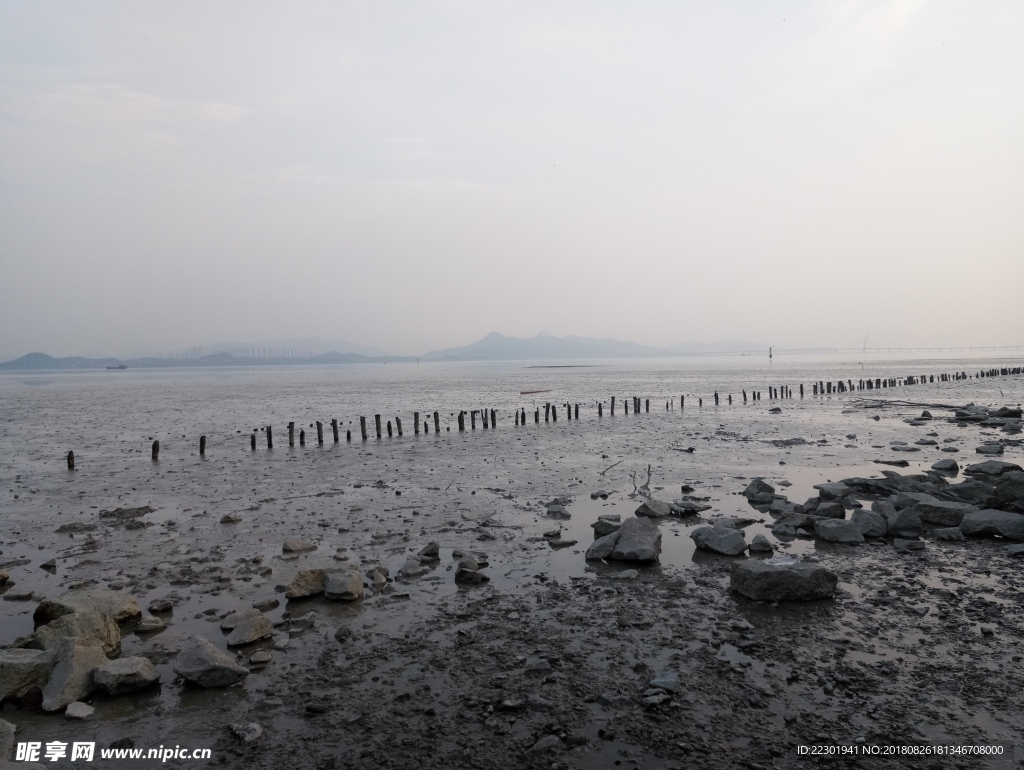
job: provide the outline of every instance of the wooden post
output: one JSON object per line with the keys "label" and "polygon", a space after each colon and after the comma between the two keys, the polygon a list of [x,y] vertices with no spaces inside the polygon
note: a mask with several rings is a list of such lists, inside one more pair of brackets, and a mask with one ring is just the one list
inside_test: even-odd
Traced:
{"label": "wooden post", "polygon": [[598,415],[599,417],[603,417],[603,404],[599,400],[598,405]]}
{"label": "wooden post", "polygon": [[272,426],[268,425],[266,428],[267,442],[267,449],[273,449],[272,434]]}
{"label": "wooden post", "polygon": [[799,389],[800,397],[803,398],[804,396],[804,385],[802,383],[799,385]]}
{"label": "wooden post", "polygon": [[336,418],[332,418],[331,423],[334,443],[339,443],[339,433],[338,422]]}
{"label": "wooden post", "polygon": [[545,422],[550,422],[550,417],[551,407],[550,403],[545,403]]}
{"label": "wooden post", "polygon": [[574,419],[578,420],[579,418],[579,404],[577,403],[576,402],[575,407]]}
{"label": "wooden post", "polygon": [[465,419],[464,415],[465,415],[464,411],[459,411],[458,418],[458,428],[459,432],[464,432],[465,428]]}
{"label": "wooden post", "polygon": [[417,435],[420,433],[420,422],[419,418],[420,412],[414,412],[414,434]]}
{"label": "wooden post", "polygon": [[349,429],[347,430],[346,431],[346,440],[347,442],[351,442],[352,435],[350,429]]}
{"label": "wooden post", "polygon": [[715,405],[718,406],[719,404],[719,395],[717,391],[714,392],[714,397]]}
{"label": "wooden post", "polygon": [[250,436],[251,440],[250,442],[251,450],[255,452],[256,446],[256,435],[255,430]]}
{"label": "wooden post", "polygon": [[557,421],[557,409],[553,404],[551,407],[551,417],[552,421]]}
{"label": "wooden post", "polygon": [[288,439],[289,447],[294,447],[294,422],[288,422]]}
{"label": "wooden post", "polygon": [[402,437],[403,435],[402,425],[400,417],[396,417],[395,419],[397,432],[399,437]]}
{"label": "wooden post", "polygon": [[491,429],[495,428],[496,416],[496,410],[492,409],[490,411],[490,417]]}
{"label": "wooden post", "polygon": [[323,435],[323,426],[321,421],[317,421],[315,422],[317,434],[318,445],[322,446],[324,442]]}
{"label": "wooden post", "polygon": [[732,400],[733,398],[731,394],[729,394],[728,397],[728,404],[731,405],[732,405]]}
{"label": "wooden post", "polygon": [[698,406],[701,407],[702,407],[702,397],[699,397],[698,402]]}
{"label": "wooden post", "polygon": [[300,435],[299,433],[300,443],[300,447],[304,447],[305,445],[305,434],[304,429],[300,429]]}
{"label": "wooden post", "polygon": [[75,457],[73,451],[69,451],[67,455],[67,464],[68,470],[72,471],[75,470]]}
{"label": "wooden post", "polygon": [[360,416],[360,420],[361,436],[363,441],[366,441],[368,438],[366,420],[365,416]]}
{"label": "wooden post", "polygon": [[472,431],[476,429],[476,418],[477,410],[472,410],[470,413],[471,427]]}
{"label": "wooden post", "polygon": [[199,453],[201,457],[205,456],[206,446],[206,436],[201,434],[199,445]]}
{"label": "wooden post", "polygon": [[610,413],[613,417],[615,413],[615,407],[616,397],[612,395],[610,405]]}
{"label": "wooden post", "polygon": [[439,417],[439,412],[435,411],[433,414],[435,432],[440,432]]}
{"label": "wooden post", "polygon": [[518,427],[520,423],[519,422],[519,413],[518,408],[515,413],[515,426]]}
{"label": "wooden post", "polygon": [[382,430],[381,415],[379,414],[374,415],[375,425],[376,438],[381,440],[382,436]]}
{"label": "wooden post", "polygon": [[387,433],[389,438],[392,438],[393,435],[392,430],[392,425],[390,420],[388,421],[387,422]]}
{"label": "wooden post", "polygon": [[535,410],[535,424],[539,424],[540,420],[540,411],[538,406]]}
{"label": "wooden post", "polygon": [[645,412],[649,413],[650,409],[650,400],[646,398],[645,403]]}
{"label": "wooden post", "polygon": [[153,461],[157,461],[159,455],[160,445],[158,440],[154,440],[152,446],[151,455]]}

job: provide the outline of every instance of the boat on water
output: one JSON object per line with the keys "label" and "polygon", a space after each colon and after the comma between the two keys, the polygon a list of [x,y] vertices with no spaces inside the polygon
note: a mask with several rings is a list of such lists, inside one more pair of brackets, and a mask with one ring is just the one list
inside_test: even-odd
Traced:
{"label": "boat on water", "polygon": [[128,367],[124,364],[119,364],[121,365],[111,366],[104,367],[108,370],[126,370]]}

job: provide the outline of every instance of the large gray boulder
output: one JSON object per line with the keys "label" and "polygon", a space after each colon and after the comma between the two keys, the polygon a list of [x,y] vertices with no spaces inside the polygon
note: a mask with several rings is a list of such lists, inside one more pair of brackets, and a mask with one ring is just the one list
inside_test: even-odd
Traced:
{"label": "large gray boulder", "polygon": [[60,638],[53,651],[56,656],[57,663],[42,691],[42,708],[46,711],[57,711],[76,701],[82,700],[94,690],[93,677],[94,670],[108,661],[106,655],[101,647],[82,644],[77,638]]}
{"label": "large gray boulder", "polygon": [[61,616],[79,612],[91,611],[110,616],[117,623],[125,622],[141,615],[141,609],[134,597],[126,593],[109,590],[96,590],[94,591],[71,591],[55,599],[44,600],[36,607],[33,618],[37,626],[46,624]]}
{"label": "large gray boulder", "polygon": [[932,464],[931,468],[936,471],[942,474],[952,476],[958,475],[960,469],[958,464],[953,458],[944,458]]}
{"label": "large gray boulder", "polygon": [[1024,468],[1016,464],[1002,461],[992,460],[982,462],[968,466],[963,471],[965,475],[974,476],[999,476],[1005,473],[1016,471],[1024,471]]}
{"label": "large gray boulder", "polygon": [[777,565],[759,560],[747,560],[735,564],[732,569],[730,583],[732,590],[750,599],[773,602],[790,601],[803,601],[829,598],[834,595],[837,584],[837,575],[821,565],[798,563],[786,565]]}
{"label": "large gray boulder", "polygon": [[647,499],[635,510],[635,516],[640,517],[653,517],[657,518],[669,516],[672,512],[669,503],[653,499]]}
{"label": "large gray boulder", "polygon": [[1024,512],[1024,472],[1014,471],[999,475],[994,494],[994,504],[1000,508]]}
{"label": "large gray boulder", "polygon": [[322,594],[325,588],[328,573],[323,569],[305,569],[298,572],[286,588],[285,594],[288,599],[311,597]]}
{"label": "large gray boulder", "polygon": [[228,687],[242,680],[249,674],[249,670],[237,664],[234,659],[219,649],[204,637],[197,636],[191,638],[176,658],[173,668],[174,672],[190,683],[205,688]]}
{"label": "large gray boulder", "polygon": [[119,627],[111,616],[88,610],[61,616],[39,628],[20,646],[46,650],[55,649],[60,639],[67,638],[77,639],[84,645],[101,647],[107,656],[113,656],[120,650],[121,638]]}
{"label": "large gray boulder", "polygon": [[870,537],[877,538],[886,536],[888,531],[888,526],[884,517],[880,514],[875,512],[858,509],[851,514],[850,522],[858,529],[865,538]]}
{"label": "large gray boulder", "polygon": [[743,533],[738,530],[717,531],[712,526],[702,526],[693,530],[690,535],[698,548],[711,551],[725,555],[736,556],[743,554],[747,547]]}
{"label": "large gray boulder", "polygon": [[977,454],[987,455],[992,456],[1004,454],[1004,447],[1000,444],[994,444],[991,443],[979,445],[975,450]]}
{"label": "large gray boulder", "polygon": [[758,478],[749,483],[742,493],[752,504],[770,504],[775,498],[775,489],[769,484],[762,479]]}
{"label": "large gray boulder", "polygon": [[768,539],[764,535],[759,533],[754,536],[749,546],[750,553],[771,553],[775,551],[774,547]]}
{"label": "large gray boulder", "polygon": [[845,508],[842,502],[838,500],[823,500],[817,507],[813,513],[818,517],[837,519],[845,519]]}
{"label": "large gray boulder", "polygon": [[858,527],[851,521],[827,518],[822,518],[815,521],[815,531],[818,537],[825,541],[847,544],[856,544],[864,542],[864,536]]}
{"label": "large gray boulder", "polygon": [[946,527],[957,527],[967,513],[978,510],[975,506],[966,503],[935,500],[918,502],[913,509],[920,517],[921,521]]}
{"label": "large gray boulder", "polygon": [[819,492],[819,497],[823,500],[834,500],[843,498],[851,491],[849,487],[841,481],[815,485],[814,486]]}
{"label": "large gray boulder", "polygon": [[324,593],[327,599],[343,601],[354,601],[363,597],[363,577],[358,567],[352,567],[348,569],[330,573],[327,577]]}
{"label": "large gray boulder", "polygon": [[912,538],[920,536],[922,530],[922,526],[920,516],[914,508],[906,508],[894,512],[888,519],[888,534],[893,537],[908,538]]}
{"label": "large gray boulder", "polygon": [[631,518],[625,520],[617,532],[618,536],[613,550],[608,559],[624,561],[639,561],[643,562],[656,560],[661,552],[661,544],[662,536],[659,526],[647,518]]}
{"label": "large gray boulder", "polygon": [[56,656],[54,652],[34,649],[0,649],[0,704],[8,699],[17,700],[22,698],[37,689],[41,690],[48,680],[56,664]]}
{"label": "large gray boulder", "polygon": [[103,690],[112,695],[143,689],[151,686],[159,682],[160,676],[154,665],[148,658],[141,656],[131,656],[108,661],[97,668],[93,673],[93,681],[97,688]]}
{"label": "large gray boulder", "polygon": [[273,624],[269,618],[260,611],[254,608],[248,608],[232,614],[232,629],[227,637],[226,642],[229,646],[237,646],[247,644],[271,636],[274,630]]}
{"label": "large gray boulder", "polygon": [[986,536],[998,535],[1016,541],[1024,541],[1024,514],[990,509],[971,512],[965,515],[959,525],[961,532],[966,536]]}
{"label": "large gray boulder", "polygon": [[602,537],[618,530],[621,526],[621,521],[605,517],[599,517],[598,520],[590,525],[594,529],[595,537]]}

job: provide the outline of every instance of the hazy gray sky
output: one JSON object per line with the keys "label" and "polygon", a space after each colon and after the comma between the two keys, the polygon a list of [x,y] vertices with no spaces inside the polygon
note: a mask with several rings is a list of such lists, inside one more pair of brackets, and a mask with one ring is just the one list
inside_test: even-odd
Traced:
{"label": "hazy gray sky", "polygon": [[490,331],[610,336],[653,344],[735,337],[780,345],[887,345],[1014,344],[1024,337],[1024,2],[1002,2],[477,2],[3,2],[0,6],[0,359],[35,350],[64,355],[182,347],[222,340],[310,336],[348,339],[405,354],[467,343]]}

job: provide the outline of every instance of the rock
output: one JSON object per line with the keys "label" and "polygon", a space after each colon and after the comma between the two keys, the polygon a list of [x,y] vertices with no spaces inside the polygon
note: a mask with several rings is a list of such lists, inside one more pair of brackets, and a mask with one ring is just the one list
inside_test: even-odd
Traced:
{"label": "rock", "polygon": [[895,444],[890,447],[892,451],[903,452],[917,452],[921,451],[920,447],[902,444]]}
{"label": "rock", "polygon": [[919,516],[922,521],[947,527],[958,527],[965,514],[979,510],[975,506],[965,503],[934,500],[935,501],[923,501],[916,504],[913,509]]}
{"label": "rock", "polygon": [[439,560],[439,545],[437,542],[431,541],[420,550],[417,555],[423,561],[435,561]]}
{"label": "rock", "polygon": [[851,514],[850,523],[858,529],[865,538],[870,537],[877,538],[886,536],[888,531],[888,526],[886,520],[881,514],[872,511],[856,510]]}
{"label": "rock", "polygon": [[652,499],[647,499],[635,510],[635,516],[652,517],[667,517],[672,513],[670,505],[663,501]]}
{"label": "rock", "polygon": [[815,521],[815,531],[818,537],[826,541],[847,544],[855,544],[864,542],[864,536],[858,527],[851,521],[828,518],[822,518]]}
{"label": "rock", "polygon": [[478,585],[489,582],[489,576],[476,570],[470,570],[460,567],[455,574],[455,582],[459,584],[468,585]]}
{"label": "rock", "polygon": [[769,540],[762,534],[756,534],[749,545],[749,551],[752,553],[772,553],[775,549]]}
{"label": "rock", "polygon": [[141,615],[141,610],[135,598],[128,594],[111,590],[97,590],[93,591],[73,591],[65,594],[54,600],[44,600],[36,607],[33,618],[36,625],[44,625],[61,616],[78,612],[91,611],[110,616],[117,623],[125,622]]}
{"label": "rock", "polygon": [[698,548],[715,552],[725,555],[736,556],[743,554],[747,547],[743,534],[736,529],[723,534],[715,531],[714,527],[702,526],[693,530],[690,535]]}
{"label": "rock", "polygon": [[845,497],[851,490],[846,484],[840,481],[816,485],[813,487],[819,490],[819,497],[823,500],[836,500]]}
{"label": "rock", "polygon": [[951,527],[949,528],[936,528],[933,532],[934,536],[940,540],[957,542],[966,540],[959,527]]}
{"label": "rock", "polygon": [[967,466],[963,471],[965,475],[976,476],[999,476],[1005,473],[1016,471],[1024,471],[1024,468],[1013,463],[993,460]]}
{"label": "rock", "polygon": [[931,468],[936,471],[945,475],[954,476],[958,475],[960,469],[958,463],[951,458],[947,458],[938,461],[932,464]]}
{"label": "rock", "polygon": [[93,611],[82,611],[62,616],[37,629],[22,646],[46,650],[55,649],[59,640],[63,638],[77,638],[84,646],[100,646],[107,656],[113,656],[120,650],[121,638],[119,627],[112,617]]}
{"label": "rock", "polygon": [[108,661],[96,668],[93,673],[93,681],[97,688],[101,689],[112,695],[139,690],[152,686],[159,682],[160,676],[156,668],[148,658],[141,656],[131,656]]}
{"label": "rock", "polygon": [[82,719],[86,719],[96,712],[94,708],[80,701],[68,704],[65,710],[65,718]]}
{"label": "rock", "polygon": [[921,534],[922,529],[920,515],[912,508],[906,508],[900,511],[896,511],[888,518],[888,535],[902,538],[917,537]]}
{"label": "rock", "polygon": [[430,571],[427,567],[423,566],[418,556],[414,556],[410,555],[399,569],[397,575],[402,578],[411,579],[419,577]]}
{"label": "rock", "polygon": [[887,520],[895,513],[896,509],[890,501],[886,500],[877,500],[871,503],[871,511],[877,513]]}
{"label": "rock", "polygon": [[976,453],[986,455],[1002,455],[1004,451],[1002,444],[984,444],[976,447]]}
{"label": "rock", "polygon": [[35,690],[41,690],[49,678],[56,664],[55,652],[32,649],[0,649],[0,704],[8,699],[19,700]]}
{"label": "rock", "polygon": [[558,549],[570,547],[576,545],[578,541],[570,539],[552,539],[548,541],[549,546],[554,549]]}
{"label": "rock", "polygon": [[1024,512],[1024,472],[1013,471],[1001,475],[996,479],[997,483],[992,497],[993,507]]}
{"label": "rock", "polygon": [[16,733],[17,729],[15,725],[0,718],[0,762],[4,762],[13,757],[16,740]]}
{"label": "rock", "polygon": [[789,524],[779,523],[771,530],[774,536],[779,539],[792,539],[797,537],[798,533],[796,528]]}
{"label": "rock", "polygon": [[0,570],[0,585],[8,584],[9,580],[9,573],[5,570]]}
{"label": "rock", "polygon": [[234,659],[220,650],[207,639],[200,636],[191,638],[176,658],[173,668],[174,672],[190,683],[205,688],[225,687],[238,683],[249,674],[249,670],[237,664]]}
{"label": "rock", "polygon": [[841,501],[837,500],[828,500],[820,503],[814,512],[816,516],[825,518],[836,519],[845,519],[845,508]]}
{"label": "rock", "polygon": [[220,520],[220,524],[229,524],[238,523],[242,521],[242,517],[232,513],[229,513],[222,516]]}
{"label": "rock", "polygon": [[594,529],[595,537],[602,537],[618,530],[621,524],[618,522],[601,518],[590,525]]}
{"label": "rock", "polygon": [[230,725],[231,732],[240,740],[244,743],[252,743],[260,738],[263,733],[263,728],[257,722],[250,722],[248,723],[234,723]]}
{"label": "rock", "polygon": [[613,560],[632,561],[653,561],[657,559],[661,551],[661,532],[658,526],[648,518],[631,518],[624,521],[618,532],[618,537],[608,558]]}
{"label": "rock", "polygon": [[751,599],[771,602],[790,601],[803,601],[830,598],[835,592],[838,580],[836,574],[822,566],[816,564],[798,563],[786,565],[777,565],[759,560],[745,560],[733,565],[730,578],[730,587],[739,594]]}
{"label": "rock", "polygon": [[72,638],[60,638],[53,651],[56,657],[57,662],[43,690],[42,708],[46,711],[57,711],[76,701],[83,699],[93,690],[93,671],[109,661],[101,647],[82,644],[79,640]]}
{"label": "rock", "polygon": [[259,600],[252,602],[252,607],[263,612],[268,612],[280,606],[280,603],[278,599],[272,597],[265,599]]}
{"label": "rock", "polygon": [[805,513],[790,513],[779,518],[776,523],[776,529],[781,525],[803,530],[813,531],[815,522],[817,517],[813,515]]}
{"label": "rock", "polygon": [[312,551],[317,549],[318,545],[302,540],[287,540],[282,546],[282,551],[286,553],[296,553]]}
{"label": "rock", "polygon": [[610,533],[595,540],[587,550],[584,557],[589,560],[601,560],[606,559],[610,556],[614,549],[619,536],[618,527]]}
{"label": "rock", "polygon": [[1005,551],[1011,556],[1024,556],[1024,543],[1009,545],[1005,547]]}
{"label": "rock", "polygon": [[232,614],[233,622],[233,628],[226,638],[226,643],[230,646],[237,646],[251,643],[260,639],[273,635],[273,624],[269,618],[261,612],[253,608],[249,608]]}
{"label": "rock", "polygon": [[748,484],[742,493],[752,504],[770,504],[775,498],[775,488],[759,477]]}
{"label": "rock", "polygon": [[893,545],[898,553],[908,553],[916,551],[921,551],[925,550],[926,546],[924,542],[919,540],[910,540],[895,538],[893,541]]}
{"label": "rock", "polygon": [[258,650],[249,657],[248,662],[253,665],[264,666],[272,662],[272,653],[268,650]]}
{"label": "rock", "polygon": [[590,494],[591,499],[607,499],[609,496],[609,492],[603,489],[599,489],[599,490]]}
{"label": "rock", "polygon": [[154,614],[161,613],[172,612],[174,604],[170,599],[165,597],[153,600],[148,607],[149,612]]}
{"label": "rock", "polygon": [[627,580],[636,578],[640,573],[634,569],[628,569],[615,572],[607,575],[608,579],[615,580]]}
{"label": "rock", "polygon": [[333,600],[348,601],[353,601],[361,599],[363,595],[363,577],[358,568],[354,566],[342,571],[330,573],[327,577],[324,593],[326,598]]}
{"label": "rock", "polygon": [[666,672],[659,674],[649,681],[648,688],[658,688],[670,693],[677,693],[681,690],[679,681],[678,674],[674,672]]}
{"label": "rock", "polygon": [[327,572],[323,569],[307,569],[299,571],[288,585],[285,592],[285,596],[290,599],[308,597],[323,594],[327,579]]}
{"label": "rock", "polygon": [[688,499],[681,499],[672,502],[669,506],[671,513],[682,516],[694,515],[713,508],[710,504],[698,500]]}
{"label": "rock", "polygon": [[967,536],[985,536],[998,535],[1014,541],[1024,541],[1024,514],[988,509],[970,512],[964,516],[959,527],[963,534]]}
{"label": "rock", "polygon": [[143,618],[136,627],[134,632],[137,634],[149,633],[164,630],[167,626],[166,622],[150,615]]}
{"label": "rock", "polygon": [[559,748],[563,745],[561,740],[556,735],[546,735],[539,740],[531,747],[530,752],[536,754],[551,751]]}
{"label": "rock", "polygon": [[567,511],[563,505],[559,504],[551,504],[547,506],[546,515],[551,518],[564,520],[571,518],[571,514]]}

